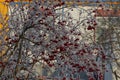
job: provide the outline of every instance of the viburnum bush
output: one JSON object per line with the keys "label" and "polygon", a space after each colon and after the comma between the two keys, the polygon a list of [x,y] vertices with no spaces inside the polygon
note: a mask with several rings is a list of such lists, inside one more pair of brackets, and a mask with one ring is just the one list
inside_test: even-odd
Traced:
{"label": "viburnum bush", "polygon": [[[102,46],[97,44],[94,39],[94,34],[90,35],[88,35],[92,32],[93,34],[96,28],[97,24],[95,17],[92,15],[92,11],[91,9],[86,11],[86,10],[81,8],[79,8],[79,20],[73,18],[75,17],[71,16],[76,14],[69,13],[75,8],[75,4],[70,7],[67,6],[64,1],[44,0],[45,1],[38,0],[34,0],[27,5],[21,2],[19,5],[12,5],[9,7],[10,11],[8,23],[8,29],[5,34],[6,34],[6,37],[5,37],[3,46],[7,46],[6,49],[7,49],[2,57],[3,60],[0,63],[1,68],[0,73],[0,79],[3,80],[27,80],[40,80],[42,75],[41,75],[34,69],[34,65],[37,63],[41,64],[39,65],[47,66],[48,70],[55,69],[49,74],[51,75],[46,76],[45,80],[50,80],[46,78],[49,78],[53,80],[80,80],[83,73],[87,75],[88,80],[103,80],[103,74],[105,70],[106,56]],[[86,17],[82,18],[84,13],[86,12]],[[66,9],[63,13],[59,13],[64,9]]]}

